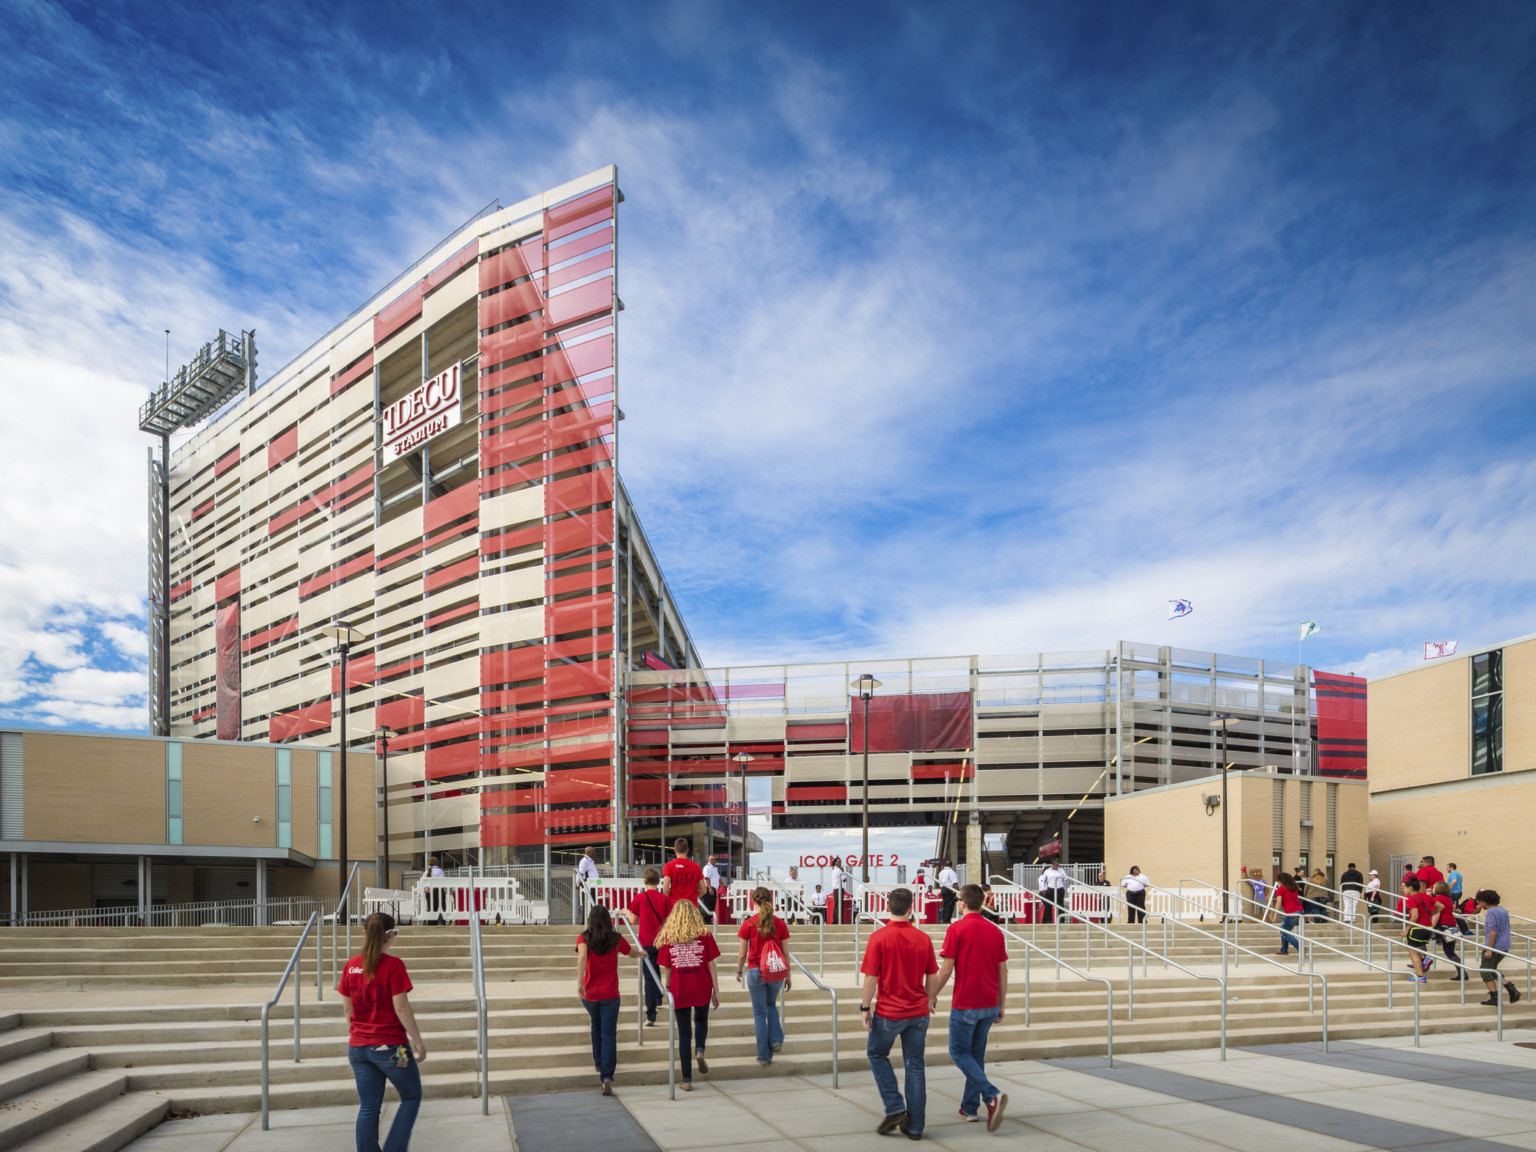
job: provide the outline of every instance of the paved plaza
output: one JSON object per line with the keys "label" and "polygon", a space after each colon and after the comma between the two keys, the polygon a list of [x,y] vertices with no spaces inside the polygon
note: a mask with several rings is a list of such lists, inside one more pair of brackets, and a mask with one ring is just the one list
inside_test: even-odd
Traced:
{"label": "paved plaza", "polygon": [[[1111,1070],[1101,1058],[998,1063],[989,1071],[1011,1100],[999,1133],[957,1119],[961,1079],[939,1044],[929,1043],[927,1143],[957,1152],[995,1146],[1053,1150],[1161,1152],[1402,1149],[1414,1152],[1483,1152],[1511,1148],[1536,1150],[1536,1048],[1536,1030],[1509,1031],[1501,1044],[1487,1034],[1428,1035],[1418,1049],[1408,1037],[1335,1044],[1326,1056],[1315,1043],[1231,1050],[1224,1064],[1214,1050],[1126,1055]],[[846,1072],[834,1091],[830,1075],[709,1082],[701,1077],[693,1092],[669,1101],[666,1086],[623,1087],[621,1067],[617,1098],[585,1092],[496,1099],[487,1118],[472,1099],[425,1101],[413,1146],[462,1152],[552,1152],[555,1148],[600,1147],[605,1152],[771,1152],[859,1152],[900,1148],[900,1137],[874,1134],[882,1110],[868,1071]],[[351,1146],[353,1108],[331,1107],[273,1113],[270,1132],[251,1114],[168,1121],[129,1146],[136,1152],[327,1152]]]}

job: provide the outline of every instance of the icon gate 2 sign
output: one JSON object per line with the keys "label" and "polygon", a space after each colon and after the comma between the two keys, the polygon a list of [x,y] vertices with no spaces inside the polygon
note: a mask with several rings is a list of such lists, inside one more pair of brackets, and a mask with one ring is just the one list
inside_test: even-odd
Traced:
{"label": "icon gate 2 sign", "polygon": [[390,463],[461,422],[461,364],[455,364],[424,383],[385,409],[383,413],[382,443],[384,460]]}

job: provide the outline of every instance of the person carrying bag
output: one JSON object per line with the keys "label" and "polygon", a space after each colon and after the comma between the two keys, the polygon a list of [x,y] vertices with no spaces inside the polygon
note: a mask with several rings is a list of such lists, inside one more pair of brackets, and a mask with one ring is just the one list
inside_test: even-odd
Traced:
{"label": "person carrying bag", "polygon": [[758,1063],[763,1066],[771,1064],[773,1055],[781,1050],[784,1038],[777,1000],[781,989],[787,993],[791,985],[789,956],[786,945],[790,935],[788,927],[773,911],[772,893],[766,887],[758,886],[752,893],[756,914],[740,927],[736,979],[745,983],[752,1004]]}

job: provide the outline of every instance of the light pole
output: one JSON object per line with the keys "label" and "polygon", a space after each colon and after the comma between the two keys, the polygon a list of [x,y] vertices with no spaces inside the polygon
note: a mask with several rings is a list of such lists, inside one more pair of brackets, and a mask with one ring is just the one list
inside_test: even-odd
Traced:
{"label": "light pole", "polygon": [[868,726],[869,704],[875,689],[881,686],[881,682],[868,673],[863,673],[854,682],[863,705],[863,777],[861,819],[862,838],[861,843],[861,877],[864,884],[869,884],[869,796],[869,731]]}
{"label": "light pole", "polygon": [[742,784],[741,789],[742,803],[741,854],[741,866],[740,877],[744,882],[747,878],[748,858],[747,846],[748,810],[748,798],[747,765],[755,758],[751,755],[743,752],[732,758],[740,765]]}
{"label": "light pole", "polygon": [[386,727],[379,727],[372,734],[380,741],[382,749],[382,780],[381,797],[383,854],[376,880],[378,886],[385,889],[389,888],[390,864],[390,837],[388,801],[388,741],[397,733]]}
{"label": "light pole", "polygon": [[1228,714],[1218,714],[1216,718],[1209,723],[1209,727],[1221,729],[1221,799],[1222,821],[1222,874],[1223,918],[1229,916],[1229,833],[1227,780],[1228,776],[1228,754],[1227,749],[1228,729],[1239,720]]}
{"label": "light pole", "polygon": [[350,646],[365,639],[363,632],[345,623],[336,623],[325,629],[337,639],[340,658],[339,693],[339,737],[340,765],[338,791],[340,815],[337,840],[338,856],[338,899],[345,896],[348,877],[348,838],[346,706],[347,688],[347,669]]}

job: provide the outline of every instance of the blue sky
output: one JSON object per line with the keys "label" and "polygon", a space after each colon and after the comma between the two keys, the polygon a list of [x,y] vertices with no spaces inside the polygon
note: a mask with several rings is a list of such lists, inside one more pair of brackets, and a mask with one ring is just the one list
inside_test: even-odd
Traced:
{"label": "blue sky", "polygon": [[[0,0],[0,659],[0,721],[142,729],[143,454],[135,409],[162,371],[165,327],[177,363],[217,327],[257,327],[265,368],[274,369],[492,197],[508,202],[613,161],[627,197],[622,220],[621,466],[706,662],[1103,648],[1122,638],[1293,659],[1297,620],[1320,620],[1306,657],[1320,667],[1374,674],[1413,664],[1425,639],[1481,644],[1536,631],[1536,238],[1535,11],[1528,6],[997,4],[258,5],[54,4]],[[1195,615],[1169,623],[1171,597],[1193,599]]]}

